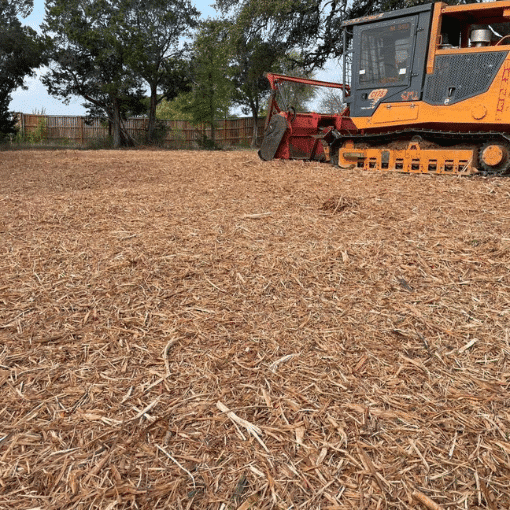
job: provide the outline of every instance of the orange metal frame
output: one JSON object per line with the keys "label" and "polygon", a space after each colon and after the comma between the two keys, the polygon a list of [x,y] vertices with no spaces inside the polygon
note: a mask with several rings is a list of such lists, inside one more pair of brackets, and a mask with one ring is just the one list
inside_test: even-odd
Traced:
{"label": "orange metal frame", "polygon": [[477,172],[474,166],[475,156],[474,149],[455,149],[447,150],[421,149],[419,143],[411,141],[405,149],[380,149],[376,148],[362,149],[355,149],[353,142],[348,142],[339,150],[338,159],[338,165],[343,168],[356,168],[364,170],[381,171],[395,171],[409,173],[464,174],[471,174]]}
{"label": "orange metal frame", "polygon": [[434,69],[434,64],[436,49],[439,44],[439,40],[441,31],[441,11],[447,4],[440,2],[434,5],[433,16],[428,53],[426,68],[427,74],[432,74]]}
{"label": "orange metal frame", "polygon": [[[486,22],[496,22],[506,18],[510,21],[510,0],[505,0],[497,2],[468,4],[452,6],[439,2],[434,5],[430,40],[429,44],[426,68],[427,75],[433,73],[435,56],[441,54],[445,54],[469,52],[475,52],[494,51],[496,47],[482,48],[466,48],[443,50],[439,49],[442,17],[446,15],[461,19],[468,19],[475,24],[477,14],[483,14]],[[467,40],[467,33],[462,39]]]}

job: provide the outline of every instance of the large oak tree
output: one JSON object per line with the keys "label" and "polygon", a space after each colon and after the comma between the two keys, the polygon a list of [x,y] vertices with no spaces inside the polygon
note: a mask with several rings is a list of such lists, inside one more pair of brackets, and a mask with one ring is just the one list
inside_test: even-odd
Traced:
{"label": "large oak tree", "polygon": [[189,87],[189,69],[185,68],[183,57],[186,49],[180,45],[181,38],[190,35],[190,30],[197,26],[199,13],[188,0],[121,0],[122,17],[119,21],[119,35],[128,51],[128,64],[131,70],[145,82],[150,92],[150,102],[148,116],[148,140],[152,142],[155,126],[157,105],[163,99],[170,100],[177,96],[180,91],[185,90]]}
{"label": "large oak tree", "polygon": [[47,86],[49,93],[68,102],[73,95],[83,97],[87,102],[86,106],[97,109],[105,114],[113,124],[113,137],[114,147],[120,147],[122,140],[122,102],[141,94],[141,81],[127,65],[128,57],[127,49],[117,37],[117,24],[122,15],[117,3],[106,0],[47,0],[45,22],[43,26],[45,34],[52,37],[52,43],[50,70],[43,78],[43,83]]}

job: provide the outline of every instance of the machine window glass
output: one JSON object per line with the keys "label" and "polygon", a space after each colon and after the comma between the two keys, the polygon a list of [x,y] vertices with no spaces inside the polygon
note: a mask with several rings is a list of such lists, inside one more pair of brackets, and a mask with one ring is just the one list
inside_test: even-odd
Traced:
{"label": "machine window glass", "polygon": [[411,71],[412,35],[412,23],[409,21],[391,25],[379,26],[375,28],[365,29],[361,31],[361,45],[359,75],[359,83],[366,86],[395,85],[407,83]]}

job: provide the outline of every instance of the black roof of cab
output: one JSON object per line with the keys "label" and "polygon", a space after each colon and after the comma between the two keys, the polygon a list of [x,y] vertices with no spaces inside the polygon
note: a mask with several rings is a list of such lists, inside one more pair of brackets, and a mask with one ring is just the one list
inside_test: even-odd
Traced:
{"label": "black roof of cab", "polygon": [[347,20],[342,23],[341,27],[344,27],[359,24],[364,24],[373,22],[377,21],[386,20],[394,18],[400,18],[406,16],[428,11],[432,10],[434,5],[433,3],[430,3],[409,8],[396,10],[362,17],[350,20]]}

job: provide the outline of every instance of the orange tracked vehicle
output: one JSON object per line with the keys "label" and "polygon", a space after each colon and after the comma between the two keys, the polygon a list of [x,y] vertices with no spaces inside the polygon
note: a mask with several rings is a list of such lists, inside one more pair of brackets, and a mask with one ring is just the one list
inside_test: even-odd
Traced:
{"label": "orange tracked vehicle", "polygon": [[[357,168],[365,170],[455,174],[502,174],[510,172],[510,0],[452,6],[442,3],[428,4],[347,21],[343,23],[343,55],[344,85],[273,74],[266,75],[272,88],[264,139],[258,155],[265,161],[275,158],[326,161],[344,168]],[[278,92],[289,81],[309,85],[342,89],[344,109],[338,114],[297,113],[291,104],[286,104]]]}

